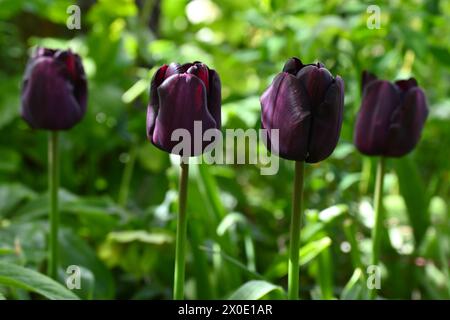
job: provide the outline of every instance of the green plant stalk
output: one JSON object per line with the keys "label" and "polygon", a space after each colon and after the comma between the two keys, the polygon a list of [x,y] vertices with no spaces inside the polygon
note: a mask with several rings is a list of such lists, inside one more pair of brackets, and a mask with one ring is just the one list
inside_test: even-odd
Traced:
{"label": "green plant stalk", "polygon": [[48,253],[48,276],[56,280],[59,260],[59,252],[58,237],[59,221],[58,200],[59,178],[58,131],[52,131],[49,133],[48,146],[48,179],[49,191],[50,207],[49,215],[50,227]]}
{"label": "green plant stalk", "polygon": [[174,289],[173,294],[174,300],[180,300],[184,299],[185,262],[185,259],[187,226],[186,207],[187,191],[188,177],[189,165],[182,159],[180,164],[181,168],[181,173],[179,183],[179,213],[177,222],[176,246],[174,280]]}
{"label": "green plant stalk", "polygon": [[[378,266],[379,262],[380,251],[381,243],[381,236],[383,225],[382,201],[383,185],[385,169],[385,161],[383,157],[380,157],[378,161],[377,170],[376,182],[375,186],[374,199],[374,215],[375,213],[374,221],[375,219],[374,226],[372,232],[372,256],[371,265]],[[370,299],[376,299],[376,288],[370,290]]]}
{"label": "green plant stalk", "polygon": [[300,238],[301,218],[302,212],[303,190],[304,162],[295,161],[295,174],[292,201],[292,210],[290,230],[290,249],[288,267],[288,300],[297,300],[299,297],[299,260]]}

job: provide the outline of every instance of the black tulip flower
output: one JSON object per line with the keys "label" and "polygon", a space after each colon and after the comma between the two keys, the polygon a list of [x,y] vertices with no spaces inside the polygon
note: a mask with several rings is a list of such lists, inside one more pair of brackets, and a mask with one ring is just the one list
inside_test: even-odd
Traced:
{"label": "black tulip flower", "polygon": [[[342,124],[344,97],[344,83],[341,77],[337,76],[334,78],[330,72],[321,63],[304,65],[298,58],[291,58],[286,63],[282,72],[277,75],[270,86],[261,96],[262,116],[262,127],[268,131],[266,144],[271,151],[286,159],[300,161],[305,161],[309,163],[315,163],[325,159],[332,153],[338,141]],[[279,129],[279,146],[275,145],[271,139],[270,129]]]}
{"label": "black tulip flower", "polygon": [[356,146],[361,153],[374,156],[400,157],[412,151],[418,142],[425,122],[428,114],[428,109],[425,95],[422,89],[418,86],[417,81],[413,78],[406,80],[400,80],[393,83],[383,80],[378,80],[375,75],[369,73],[364,71],[362,77],[363,96],[361,108],[357,118],[356,126],[354,136],[354,141]]}
{"label": "black tulip flower", "polygon": [[[209,129],[221,129],[221,83],[218,73],[200,62],[182,64],[172,63],[168,65],[164,65],[157,70],[152,79],[150,91],[150,101],[147,111],[147,136],[154,145],[164,151],[171,153],[179,141],[172,141],[172,133],[177,129],[185,129],[191,134],[191,149],[190,154],[181,154],[185,156],[195,156],[201,154],[211,142],[205,141],[200,143],[201,150],[194,148],[194,141],[202,138],[205,131]],[[194,121],[201,121],[201,136],[194,134]]]}
{"label": "black tulip flower", "polygon": [[55,50],[44,48],[38,48],[28,63],[23,81],[21,98],[22,102],[21,113],[23,118],[31,127],[36,129],[59,130],[65,130],[71,128],[81,120],[85,114],[87,102],[87,81],[80,57],[70,51]]}

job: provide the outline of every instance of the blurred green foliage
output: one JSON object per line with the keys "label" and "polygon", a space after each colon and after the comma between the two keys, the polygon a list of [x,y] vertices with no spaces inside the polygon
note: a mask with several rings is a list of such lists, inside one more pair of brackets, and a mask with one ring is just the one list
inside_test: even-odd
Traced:
{"label": "blurred green foliage", "polygon": [[[430,115],[420,143],[413,153],[402,159],[388,160],[383,203],[386,215],[382,256],[383,272],[381,296],[388,299],[433,298],[450,298],[450,227],[449,223],[450,189],[450,35],[450,2],[442,0],[365,1],[347,0],[318,1],[314,0],[156,0],[76,1],[81,9],[81,30],[70,30],[66,27],[68,0],[0,0],[0,262],[10,262],[40,271],[45,270],[47,222],[46,132],[30,130],[19,116],[21,78],[30,52],[35,45],[72,49],[81,55],[89,78],[89,99],[88,112],[83,122],[61,136],[61,201],[63,229],[60,236],[62,266],[60,276],[63,283],[68,265],[82,266],[82,289],[75,291],[81,298],[167,299],[171,297],[178,170],[168,155],[151,146],[145,135],[145,116],[150,79],[155,69],[164,63],[200,60],[218,71],[222,79],[224,128],[260,128],[259,97],[288,57],[298,56],[306,63],[321,61],[334,73],[344,77],[346,87],[344,124],[339,145],[332,156],[320,164],[307,166],[305,188],[306,207],[301,250],[301,297],[309,299],[359,299],[367,297],[364,283],[370,255],[370,229],[373,223],[371,199],[374,180],[375,160],[360,155],[352,145],[353,124],[360,104],[360,74],[366,68],[385,80],[414,76],[425,90],[430,108]],[[287,274],[287,247],[293,163],[281,160],[279,174],[261,177],[258,166],[249,165],[193,166],[189,183],[189,253],[187,261],[187,298],[265,297],[282,298]],[[381,29],[369,29],[367,6],[375,3],[381,8]],[[33,298],[33,293],[0,286],[0,298]]]}

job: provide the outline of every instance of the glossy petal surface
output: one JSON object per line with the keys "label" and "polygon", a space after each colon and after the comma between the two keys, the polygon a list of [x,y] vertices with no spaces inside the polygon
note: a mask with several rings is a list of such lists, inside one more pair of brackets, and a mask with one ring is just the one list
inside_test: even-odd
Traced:
{"label": "glossy petal surface", "polygon": [[[268,135],[270,143],[267,147],[273,152],[284,158],[292,160],[302,161],[306,159],[311,117],[309,99],[304,89],[298,79],[289,73],[283,72],[276,77],[271,85],[264,93],[261,98],[262,112],[262,127],[269,130]],[[279,145],[271,138],[271,134],[270,129],[279,129]]]}
{"label": "glossy petal surface", "polygon": [[[172,153],[174,147],[181,141],[172,141],[172,134],[177,129],[185,129],[189,135],[191,140],[191,150],[182,156],[190,156],[202,154],[203,148],[210,143],[202,143],[202,137],[205,130],[212,128],[216,128],[216,123],[207,108],[207,96],[205,87],[202,81],[198,77],[188,74],[179,74],[172,76],[165,80],[158,89],[159,101],[159,111],[155,122],[155,126],[152,138],[152,142],[161,149],[166,151]],[[202,129],[200,132],[194,132],[194,121],[201,121]]]}

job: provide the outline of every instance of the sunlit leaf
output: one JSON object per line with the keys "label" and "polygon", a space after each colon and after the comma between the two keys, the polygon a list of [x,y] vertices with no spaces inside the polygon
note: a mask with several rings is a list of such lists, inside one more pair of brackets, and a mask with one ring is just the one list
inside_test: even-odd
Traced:
{"label": "sunlit leaf", "polygon": [[282,292],[284,290],[280,287],[268,282],[260,280],[253,280],[246,283],[239,288],[232,294],[227,298],[230,300],[258,300],[262,298],[271,292],[275,291]]}
{"label": "sunlit leaf", "polygon": [[0,284],[23,289],[37,293],[51,300],[76,300],[79,298],[73,293],[60,284],[49,278],[33,270],[29,269],[10,263],[0,262]]}

